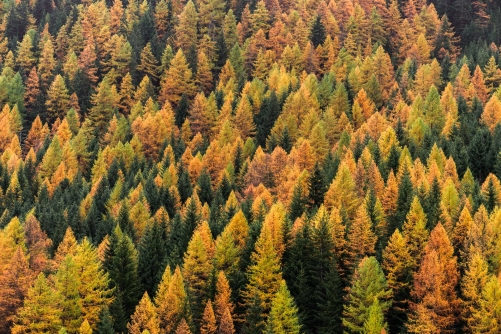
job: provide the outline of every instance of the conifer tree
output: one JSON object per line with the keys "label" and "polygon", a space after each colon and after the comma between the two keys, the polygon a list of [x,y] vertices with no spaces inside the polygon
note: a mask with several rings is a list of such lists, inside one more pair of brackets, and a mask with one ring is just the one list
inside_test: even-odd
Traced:
{"label": "conifer tree", "polygon": [[384,315],[391,306],[391,302],[392,290],[388,288],[387,282],[378,262],[375,257],[365,257],[360,263],[353,276],[350,289],[346,298],[346,303],[344,307],[343,318],[343,325],[346,330],[356,332],[362,332],[364,327],[364,323],[370,320],[370,312],[375,298],[379,303],[380,310]]}
{"label": "conifer tree", "polygon": [[47,93],[47,97],[46,106],[52,121],[59,117],[60,119],[66,114],[69,109],[69,94],[63,79],[61,75],[57,75],[51,85]]}
{"label": "conifer tree", "polygon": [[218,332],[222,334],[234,334],[235,332],[233,321],[233,320],[230,313],[228,309],[226,309],[224,313],[220,323]]}
{"label": "conifer tree", "polygon": [[147,292],[145,292],[139,303],[136,307],[135,311],[131,318],[131,321],[127,324],[127,328],[130,334],[141,334],[145,330],[152,334],[159,334],[160,330],[158,318],[155,308],[149,297]]}
{"label": "conifer tree", "polygon": [[16,314],[17,310],[21,307],[33,280],[33,274],[29,267],[28,261],[27,257],[23,254],[22,248],[18,246],[14,254],[8,264],[0,275],[0,315],[1,313],[0,327],[2,331],[7,332],[11,326]]}
{"label": "conifer tree", "polygon": [[246,317],[251,319],[253,309],[252,307],[256,302],[260,305],[261,311],[258,315],[258,319],[257,324],[265,322],[270,311],[271,307],[271,303],[275,294],[279,288],[282,277],[280,269],[280,261],[276,250],[273,244],[273,239],[272,232],[264,225],[255,246],[255,250],[251,256],[252,264],[248,270],[248,276],[249,282],[242,293],[244,298],[247,309]]}
{"label": "conifer tree", "polygon": [[114,326],[116,331],[124,331],[129,317],[133,312],[139,298],[139,291],[137,267],[137,252],[130,238],[121,231],[120,227],[116,226],[110,238],[110,243],[105,254],[104,268],[108,271],[110,278],[110,287],[114,289],[114,299],[113,303],[110,307],[110,312],[114,320]]}
{"label": "conifer tree", "polygon": [[72,256],[68,255],[60,264],[57,272],[54,277],[55,293],[57,297],[60,310],[60,314],[59,314],[62,324],[69,332],[73,333],[77,331],[82,322],[81,315],[82,311],[81,304],[81,300],[79,292],[80,279],[78,273],[78,269]]}
{"label": "conifer tree", "polygon": [[199,231],[197,230],[190,241],[185,255],[183,269],[183,276],[186,283],[192,313],[193,317],[197,324],[201,321],[203,310],[203,303],[206,299],[208,283],[212,267],[209,261],[207,249],[204,244],[202,237]]}
{"label": "conifer tree", "polygon": [[14,321],[14,325],[11,332],[17,334],[26,333],[33,333],[48,332],[55,333],[61,328],[60,309],[58,306],[58,297],[51,289],[44,274],[40,273],[35,281],[33,286],[29,289],[22,308],[20,308]]}
{"label": "conifer tree", "polygon": [[[453,249],[443,226],[439,223],[432,232],[429,240],[425,247],[423,257],[419,271],[415,274],[412,294],[417,302],[413,304],[413,310],[419,311],[418,306],[427,310],[434,326],[440,330],[446,332],[451,331],[457,322],[458,308],[460,302],[457,296],[456,289],[458,282],[459,275],[457,269],[456,257],[453,254]],[[419,327],[420,323],[419,312],[412,313],[408,328],[411,332],[415,332]]]}
{"label": "conifer tree", "polygon": [[163,103],[167,102],[171,103],[173,107],[177,107],[180,102],[182,93],[188,96],[192,96],[194,89],[192,74],[191,70],[188,66],[185,56],[182,50],[180,48],[172,60],[160,87],[159,102]]}
{"label": "conifer tree", "polygon": [[210,299],[209,299],[206,304],[203,315],[200,328],[200,333],[203,334],[216,334],[217,330],[216,320],[212,306],[212,303]]}
{"label": "conifer tree", "polygon": [[279,289],[275,295],[274,300],[273,298],[270,314],[268,318],[266,329],[267,332],[276,333],[300,333],[301,326],[300,326],[297,307],[295,305],[294,300],[290,294],[285,281],[282,281]]}
{"label": "conifer tree", "polygon": [[140,57],[140,63],[137,67],[137,70],[141,71],[143,74],[148,75],[153,79],[157,78],[158,66],[158,62],[154,55],[153,55],[151,47],[151,43],[148,42],[141,52]]}

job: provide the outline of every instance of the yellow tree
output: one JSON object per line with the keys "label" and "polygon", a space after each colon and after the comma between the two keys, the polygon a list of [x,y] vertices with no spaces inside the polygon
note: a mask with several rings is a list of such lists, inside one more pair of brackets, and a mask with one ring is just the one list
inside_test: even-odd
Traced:
{"label": "yellow tree", "polygon": [[51,85],[47,93],[47,97],[46,106],[50,116],[51,120],[55,120],[57,117],[62,118],[66,114],[69,109],[69,95],[64,80],[61,75],[57,75]]}
{"label": "yellow tree", "polygon": [[182,49],[179,49],[174,58],[173,58],[161,84],[159,96],[159,100],[161,103],[170,102],[173,107],[177,107],[183,93],[189,97],[193,95],[194,89],[194,85],[192,76],[192,72],[188,65]]}
{"label": "yellow tree", "polygon": [[148,295],[146,291],[136,308],[134,313],[131,317],[131,321],[127,324],[127,328],[130,334],[141,334],[147,331],[151,334],[160,334],[160,329],[158,317],[155,308]]}
{"label": "yellow tree", "polygon": [[491,132],[493,132],[497,124],[499,124],[501,120],[501,103],[496,95],[493,95],[487,104],[486,104],[483,112],[481,118],[482,123],[488,127]]}

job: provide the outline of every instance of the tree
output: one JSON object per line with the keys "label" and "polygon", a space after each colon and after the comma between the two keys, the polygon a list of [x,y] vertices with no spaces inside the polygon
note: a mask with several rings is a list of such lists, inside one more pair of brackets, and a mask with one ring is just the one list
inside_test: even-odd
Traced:
{"label": "tree", "polygon": [[317,162],[308,180],[308,194],[309,204],[310,208],[314,208],[318,207],[322,204],[324,200],[324,196],[326,189],[324,182],[323,174],[321,170],[318,162]]}
{"label": "tree", "polygon": [[25,74],[32,68],[36,60],[33,54],[32,47],[33,49],[33,43],[32,39],[29,34],[25,34],[23,38],[22,42],[18,42],[17,55],[16,61],[18,65],[22,68]]}
{"label": "tree", "polygon": [[216,287],[216,295],[214,301],[214,307],[216,319],[216,323],[220,324],[221,320],[223,317],[227,309],[231,316],[234,310],[234,306],[231,300],[231,290],[228,279],[226,277],[223,271],[220,271],[217,278]]}
{"label": "tree", "polygon": [[[456,258],[453,254],[454,251],[446,232],[441,223],[439,223],[430,234],[430,238],[424,249],[424,254],[419,271],[415,274],[412,295],[416,301],[411,305],[414,312],[411,316],[410,322],[408,326],[409,331],[416,332],[421,324],[419,315],[419,311],[426,310],[434,326],[442,332],[452,332],[454,327],[457,322],[458,307],[460,302],[456,292],[456,287],[458,283],[459,275],[457,268]],[[421,308],[417,308],[419,304]]]}
{"label": "tree", "polygon": [[171,103],[173,107],[177,107],[181,99],[181,95],[185,94],[188,96],[192,96],[194,91],[194,87],[191,68],[189,68],[182,49],[179,49],[175,56],[172,60],[168,69],[160,86],[159,101],[163,103],[167,102]]}
{"label": "tree", "polygon": [[479,300],[479,308],[474,311],[473,315],[474,321],[471,327],[472,332],[480,333],[497,332],[501,330],[500,319],[500,315],[501,305],[500,301],[501,289],[500,279],[492,275],[485,284],[484,288],[482,289],[482,293]]}
{"label": "tree", "polygon": [[155,302],[160,323],[160,328],[164,329],[166,333],[170,333],[174,331],[182,319],[185,323],[186,321],[183,319],[190,316],[188,304],[188,299],[184,285],[184,279],[178,266],[176,268],[171,278],[170,267],[167,267],[160,284],[155,298]]}
{"label": "tree", "polygon": [[273,300],[269,317],[267,322],[266,331],[270,333],[278,333],[282,334],[289,333],[300,333],[301,326],[300,325],[298,315],[298,310],[284,280],[282,281],[278,290]]}
{"label": "tree", "polygon": [[88,322],[92,329],[96,329],[99,319],[100,314],[103,308],[107,308],[111,305],[113,291],[109,288],[110,280],[108,273],[104,269],[97,250],[86,237],[77,246],[74,258],[79,277],[79,283],[78,290],[80,297],[80,302],[82,313],[82,317]]}
{"label": "tree", "polygon": [[1,313],[0,327],[2,331],[7,332],[11,326],[16,314],[17,310],[21,307],[31,285],[33,278],[33,274],[29,267],[28,261],[27,257],[23,254],[22,248],[18,246],[14,254],[0,276],[0,315]]}
{"label": "tree", "polygon": [[426,227],[426,216],[422,208],[418,197],[416,195],[411,203],[411,207],[408,213],[402,230],[402,234],[405,240],[406,248],[408,250],[412,263],[411,272],[415,272],[418,268],[421,260],[425,245],[428,239],[429,233]]}
{"label": "tree", "polygon": [[60,310],[58,306],[58,297],[51,289],[44,274],[40,273],[35,281],[33,286],[29,289],[22,308],[18,312],[12,328],[12,333],[18,334],[25,333],[39,333],[43,332],[56,333],[61,328]]}
{"label": "tree", "polygon": [[60,265],[54,278],[55,293],[57,297],[60,310],[59,314],[62,324],[69,332],[73,333],[77,331],[82,322],[81,315],[82,310],[80,304],[81,306],[79,291],[80,279],[79,281],[78,269],[72,256],[68,255],[64,259]]}
{"label": "tree", "polygon": [[485,106],[485,108],[482,114],[481,119],[482,123],[486,125],[492,133],[497,125],[501,122],[501,103],[496,95],[493,95],[489,101]]}
{"label": "tree", "polygon": [[276,250],[273,243],[273,238],[272,231],[265,225],[262,229],[255,246],[255,250],[251,257],[252,263],[247,272],[249,282],[242,293],[247,309],[246,317],[249,318],[253,315],[251,311],[253,310],[251,306],[257,302],[261,309],[259,316],[260,322],[265,322],[269,313],[271,308],[271,304],[275,294],[278,290],[281,283],[282,277],[280,269],[280,261]]}
{"label": "tree", "polygon": [[191,239],[184,257],[183,276],[186,283],[187,291],[189,297],[191,309],[193,317],[197,324],[201,321],[203,310],[203,303],[206,299],[207,289],[208,282],[212,268],[212,266],[209,260],[207,249],[203,241],[200,231],[196,230]]}
{"label": "tree", "polygon": [[234,326],[233,324],[233,320],[230,313],[228,309],[226,309],[221,320],[219,327],[218,333],[223,334],[234,334],[235,332]]}
{"label": "tree", "polygon": [[107,78],[104,78],[99,84],[96,93],[92,97],[92,107],[89,114],[89,118],[91,121],[94,127],[100,130],[100,133],[102,133],[108,124],[112,117],[113,112],[117,107],[119,102],[119,98],[115,86],[110,84]]}
{"label": "tree", "polygon": [[57,75],[51,85],[47,93],[47,99],[46,103],[47,111],[49,112],[50,118],[53,122],[57,118],[63,118],[69,109],[69,94],[63,79],[61,75]]}
{"label": "tree", "polygon": [[140,71],[145,75],[149,75],[153,79],[157,78],[158,66],[158,62],[152,52],[151,48],[151,44],[152,43],[148,42],[141,52],[140,57],[140,63],[137,67],[137,70]]}
{"label": "tree", "polygon": [[201,50],[200,50],[197,57],[197,70],[195,80],[200,89],[205,95],[209,95],[213,88],[213,84],[212,65],[206,54]]}
{"label": "tree", "polygon": [[210,299],[209,299],[206,304],[203,315],[200,328],[200,333],[203,334],[216,334],[217,329],[216,320],[212,306],[212,303]]}
{"label": "tree", "polygon": [[139,303],[136,307],[135,311],[131,318],[131,321],[127,324],[127,328],[130,334],[140,334],[147,330],[151,334],[159,334],[160,330],[158,317],[154,306],[149,297],[147,292],[145,292]]}
{"label": "tree", "polygon": [[178,19],[179,21],[176,31],[176,45],[181,51],[186,53],[192,48],[196,46],[197,42],[197,26],[199,18],[193,1],[188,1]]}
{"label": "tree", "polygon": [[467,328],[474,332],[474,327],[476,322],[475,315],[480,307],[480,303],[482,295],[482,292],[489,278],[488,271],[488,266],[482,255],[476,252],[470,256],[467,268],[461,280],[461,289],[463,302],[461,315],[466,323]]}
{"label": "tree", "polygon": [[346,303],[344,307],[343,318],[343,325],[345,329],[354,332],[362,332],[366,321],[370,321],[370,311],[375,299],[379,302],[380,311],[385,314],[391,306],[391,302],[392,290],[388,288],[388,285],[382,270],[378,262],[375,257],[365,257],[359,264],[353,275],[350,288],[346,297]]}
{"label": "tree", "polygon": [[111,314],[115,321],[115,330],[120,331],[125,330],[128,317],[132,314],[139,298],[139,284],[137,269],[137,252],[131,239],[121,231],[120,227],[117,226],[110,237],[110,243],[105,253],[104,268],[108,271],[110,278],[110,287],[114,289],[114,299],[113,303],[110,307]]}
{"label": "tree", "polygon": [[368,314],[368,319],[364,323],[363,333],[370,334],[377,334],[384,333],[387,326],[384,321],[384,315],[382,311],[377,298],[374,298],[374,302],[369,308]]}
{"label": "tree", "polygon": [[348,233],[348,264],[353,270],[358,265],[359,260],[367,256],[375,255],[375,246],[377,241],[377,237],[373,231],[372,222],[364,206],[361,206],[357,211],[357,215]]}
{"label": "tree", "polygon": [[41,85],[46,88],[51,78],[56,65],[56,62],[54,58],[54,51],[52,42],[49,37],[44,43],[41,51],[40,58],[37,70],[40,77]]}
{"label": "tree", "polygon": [[252,108],[248,99],[246,95],[243,95],[237,108],[233,120],[234,125],[235,129],[239,132],[241,138],[245,139],[250,136],[254,136],[255,132],[255,126],[253,118]]}
{"label": "tree", "polygon": [[383,252],[383,260],[382,267],[386,274],[389,288],[393,290],[393,300],[392,307],[388,313],[388,317],[390,329],[398,329],[402,327],[405,322],[408,308],[408,302],[410,295],[413,259],[411,257],[404,238],[397,228],[393,234]]}
{"label": "tree", "polygon": [[175,331],[175,334],[191,334],[191,331],[185,319],[183,318],[177,327]]}

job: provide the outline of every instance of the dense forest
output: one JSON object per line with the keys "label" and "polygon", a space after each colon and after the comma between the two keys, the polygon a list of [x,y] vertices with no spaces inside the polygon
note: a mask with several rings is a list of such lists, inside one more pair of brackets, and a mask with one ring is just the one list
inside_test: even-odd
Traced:
{"label": "dense forest", "polygon": [[501,333],[501,111],[501,2],[492,0],[0,0],[0,333],[158,334],[435,333]]}

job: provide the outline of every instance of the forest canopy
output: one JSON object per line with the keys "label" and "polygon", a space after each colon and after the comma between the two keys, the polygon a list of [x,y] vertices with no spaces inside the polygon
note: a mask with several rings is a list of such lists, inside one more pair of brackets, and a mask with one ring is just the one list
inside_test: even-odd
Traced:
{"label": "forest canopy", "polygon": [[501,175],[501,4],[494,0],[74,0],[1,0],[0,5],[0,333],[260,334],[333,333],[501,333]]}

